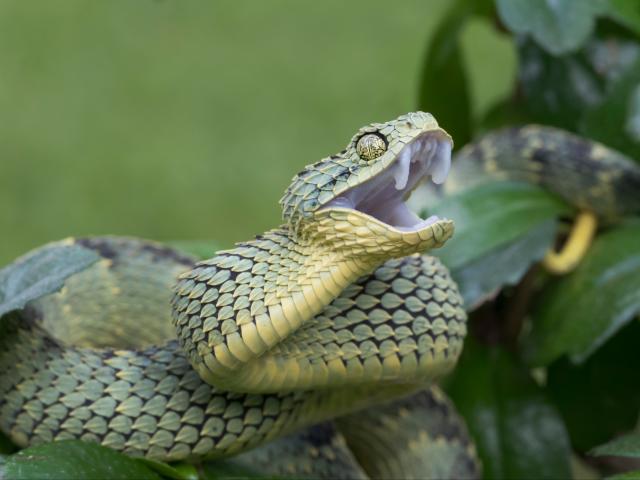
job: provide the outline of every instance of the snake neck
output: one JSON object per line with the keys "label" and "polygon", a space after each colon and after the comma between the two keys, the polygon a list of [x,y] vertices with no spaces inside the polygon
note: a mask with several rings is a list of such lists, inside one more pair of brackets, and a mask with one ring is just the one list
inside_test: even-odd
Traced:
{"label": "snake neck", "polygon": [[337,244],[335,238],[329,238],[321,231],[305,232],[292,236],[290,229],[280,228],[261,234],[255,240],[239,244],[234,249],[220,252],[212,259],[201,262],[180,277],[173,302],[174,320],[179,340],[193,366],[207,383],[232,390],[253,391],[252,381],[238,375],[239,370],[281,342],[320,312],[346,288],[361,276],[370,272],[385,259],[366,254],[362,247],[354,248],[343,241]]}

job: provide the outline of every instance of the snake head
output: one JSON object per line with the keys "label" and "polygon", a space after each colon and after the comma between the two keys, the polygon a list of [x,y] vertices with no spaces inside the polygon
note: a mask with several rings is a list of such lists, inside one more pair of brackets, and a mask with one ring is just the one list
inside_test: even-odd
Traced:
{"label": "snake head", "polygon": [[333,248],[347,248],[350,255],[382,256],[387,258],[407,255],[441,246],[453,234],[453,222],[433,216],[425,220],[420,218],[407,207],[405,201],[422,180],[430,176],[434,183],[442,183],[448,175],[451,159],[452,139],[439,125],[430,113],[412,112],[385,123],[374,123],[361,128],[352,138],[344,150],[309,166],[295,176],[280,202],[283,210],[283,219],[295,232],[332,244]]}

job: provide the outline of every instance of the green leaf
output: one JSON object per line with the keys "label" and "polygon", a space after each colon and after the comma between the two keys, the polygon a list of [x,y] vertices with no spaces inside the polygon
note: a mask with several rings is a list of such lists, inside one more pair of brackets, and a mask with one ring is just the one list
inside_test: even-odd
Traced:
{"label": "green leaf", "polygon": [[524,347],[527,358],[532,365],[546,365],[565,353],[576,363],[583,361],[640,311],[640,240],[640,221],[631,221],[597,237],[583,261],[573,273],[549,285],[534,314],[531,334],[526,338]]}
{"label": "green leaf", "polygon": [[10,311],[23,308],[27,302],[55,292],[61,288],[68,277],[87,268],[100,258],[97,254],[85,248],[75,245],[65,245],[61,242],[38,249],[20,258],[0,271],[0,317]]}
{"label": "green leaf", "polygon": [[486,13],[492,9],[491,1],[481,0],[471,2],[460,0],[455,3],[430,40],[423,65],[423,70],[419,94],[419,107],[434,114],[440,125],[450,133],[458,144],[464,145],[471,139],[472,123],[472,114],[469,88],[460,41],[460,32],[469,18],[476,13]]}
{"label": "green leaf", "polygon": [[512,98],[506,98],[492,106],[479,121],[477,128],[477,134],[483,134],[506,126],[519,125],[523,125],[536,122],[535,118],[527,110],[522,97],[518,97],[518,99]]}
{"label": "green leaf", "polygon": [[587,39],[594,29],[596,16],[606,10],[606,0],[535,0],[496,0],[499,15],[503,23],[512,31],[519,34],[529,34],[546,50],[555,55],[560,55],[578,49]]}
{"label": "green leaf", "polygon": [[640,480],[640,470],[634,470],[636,471],[631,471],[622,473],[607,477],[606,476],[607,480]]}
{"label": "green leaf", "polygon": [[513,357],[501,349],[481,346],[468,339],[460,362],[447,389],[459,411],[463,416],[475,441],[482,461],[485,478],[499,479],[508,478],[549,478],[554,479],[570,477],[570,447],[566,431],[560,417],[541,389],[533,382],[528,373]]}
{"label": "green leaf", "polygon": [[164,477],[176,480],[198,480],[198,473],[194,465],[183,462],[179,462],[171,464],[144,458],[137,459],[144,463],[150,468]]}
{"label": "green leaf", "polygon": [[[580,132],[584,135],[604,143],[623,152],[639,161],[640,157],[640,57],[611,85],[606,97],[602,102],[586,111],[580,125]],[[636,54],[640,54],[638,45],[635,45]]]}
{"label": "green leaf", "polygon": [[547,370],[547,390],[563,417],[575,449],[584,452],[604,442],[620,432],[630,431],[636,425],[640,400],[640,382],[629,381],[636,377],[640,358],[640,322],[635,321],[627,325],[582,364],[574,365],[565,357],[553,363]]}
{"label": "green leaf", "polygon": [[533,263],[542,259],[549,248],[553,243],[557,226],[555,220],[546,220],[520,236],[510,243],[503,245],[451,272],[454,279],[458,284],[461,293],[465,302],[465,310],[471,311],[491,297],[504,286],[517,284]]}
{"label": "green leaf", "polygon": [[605,444],[595,448],[590,453],[591,455],[598,456],[620,456],[625,457],[640,458],[640,433],[634,433],[619,437]]}
{"label": "green leaf", "polygon": [[0,454],[9,454],[14,452],[18,449],[17,448],[4,434],[0,433]]}
{"label": "green leaf", "polygon": [[[518,42],[519,69],[518,74],[518,94],[484,122],[492,125],[503,119],[511,119],[517,123],[529,123],[536,122],[561,127],[600,140],[607,144],[615,146],[621,143],[619,137],[628,124],[633,128],[634,115],[627,115],[629,95],[618,91],[628,87],[617,85],[625,82],[625,78],[632,76],[640,53],[640,43],[605,24],[588,41],[583,48],[573,53],[557,57],[550,54],[532,40],[524,39]],[[588,126],[589,130],[585,128],[586,116],[590,117]],[[608,121],[602,115],[613,116]]]}
{"label": "green leaf", "polygon": [[608,0],[608,5],[605,13],[612,19],[631,30],[637,35],[640,35],[640,3],[636,0]]}
{"label": "green leaf", "polygon": [[[498,248],[503,248],[545,221],[551,220],[568,211],[567,205],[556,197],[537,186],[519,182],[489,181],[447,196],[428,210],[455,221],[456,233],[443,248],[435,252],[451,270],[457,270],[468,263],[478,260]],[[420,215],[430,215],[423,210]]]}
{"label": "green leaf", "polygon": [[131,479],[129,478],[159,480],[159,476],[142,462],[110,449],[93,443],[71,440],[51,443],[27,448],[13,455],[7,457],[0,473],[0,477],[10,479],[38,480],[87,478]]}
{"label": "green leaf", "polygon": [[594,68],[593,61],[588,55],[596,46],[590,43],[591,50],[581,50],[573,54],[556,57],[551,55],[532,40],[526,39],[518,43],[519,62],[518,79],[522,94],[520,101],[522,105],[514,110],[527,112],[531,118],[527,123],[536,122],[559,127],[573,131],[577,131],[579,123],[585,110],[601,101],[604,94],[604,81],[599,70]]}

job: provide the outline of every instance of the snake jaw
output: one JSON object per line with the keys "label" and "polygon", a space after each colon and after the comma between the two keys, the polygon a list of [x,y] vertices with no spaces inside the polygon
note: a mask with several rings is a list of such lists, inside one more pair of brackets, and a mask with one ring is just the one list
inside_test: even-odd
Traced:
{"label": "snake jaw", "polygon": [[363,182],[343,192],[323,206],[323,210],[347,209],[376,221],[394,232],[419,232],[428,229],[441,222],[449,222],[436,216],[432,216],[423,220],[410,210],[405,201],[421,182],[430,176],[433,182],[439,184],[445,181],[450,168],[452,143],[447,134],[438,129],[424,132],[418,135],[409,143],[405,145],[393,161],[385,169]]}

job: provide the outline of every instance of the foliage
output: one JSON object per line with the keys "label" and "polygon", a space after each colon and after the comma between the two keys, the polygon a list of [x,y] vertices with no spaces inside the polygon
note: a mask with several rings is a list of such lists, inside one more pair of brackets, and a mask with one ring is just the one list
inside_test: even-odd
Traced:
{"label": "foliage", "polygon": [[[509,182],[490,181],[442,199],[428,209],[456,220],[456,236],[438,253],[460,285],[470,316],[470,333],[461,361],[445,386],[468,425],[482,459],[486,478],[568,478],[576,458],[596,469],[598,475],[614,475],[618,478],[638,478],[640,474],[610,457],[640,458],[640,439],[637,429],[640,400],[640,384],[636,379],[640,361],[637,345],[640,340],[640,218],[630,217],[601,227],[585,259],[573,273],[553,278],[537,265],[549,247],[561,239],[575,210],[569,205],[541,187]],[[639,161],[640,157],[640,3],[635,0],[486,0],[477,1],[456,0],[435,30],[423,59],[418,107],[433,112],[461,147],[487,131],[510,124],[539,123],[560,127],[613,147]],[[11,478],[58,478],[72,476],[107,476],[117,478],[133,474],[141,478],[199,479],[260,476],[223,462],[209,462],[202,465],[169,465],[131,458],[96,445],[71,440],[17,451],[6,438],[0,436],[0,476]],[[511,91],[479,116],[474,104],[474,82],[463,37],[471,22],[481,22],[502,39],[508,38],[518,57],[518,70]],[[0,315],[25,306],[26,302],[60,288],[65,278],[95,261],[80,249],[70,249],[53,261],[45,252],[0,271]],[[185,249],[204,257],[213,251],[212,242],[175,242]],[[411,51],[419,59],[420,48]],[[263,225],[251,225],[257,232]]]}
{"label": "foliage", "polygon": [[566,357],[557,360],[548,367],[546,389],[564,418],[575,450],[584,452],[624,431],[629,430],[637,421],[640,402],[640,386],[636,382],[630,381],[636,374],[640,358],[640,350],[636,347],[640,341],[640,321],[634,321],[622,329],[580,365],[575,365]]}
{"label": "foliage", "polygon": [[[566,478],[572,451],[600,469],[600,474],[620,473],[620,463],[590,457],[631,454],[637,446],[637,433],[592,450],[595,446],[624,432],[634,432],[640,409],[640,386],[633,380],[640,365],[637,349],[640,332],[636,318],[640,309],[640,219],[632,217],[601,228],[585,259],[572,274],[555,278],[532,265],[563,231],[563,218],[571,217],[571,209],[545,191],[532,189],[528,203],[525,195],[514,199],[513,186],[496,181],[446,197],[432,209],[456,219],[457,236],[439,253],[461,286],[470,314],[471,336],[448,389],[469,424],[485,466],[486,478]],[[510,124],[539,123],[561,127],[615,148],[635,159],[640,159],[639,111],[640,79],[640,3],[632,1],[542,0],[538,2],[496,0],[494,11],[460,9],[465,2],[457,2],[446,21],[455,27],[448,38],[435,38],[444,44],[456,44],[456,37],[472,16],[496,26],[496,36],[511,32],[520,62],[513,91],[496,104],[483,119],[457,118],[457,130],[467,131],[472,139],[486,131]],[[473,83],[461,55],[451,56],[447,71],[458,78],[440,79],[442,89]],[[427,74],[423,83],[436,90],[435,80]],[[437,52],[446,46],[431,44],[429,52]]]}
{"label": "foliage", "polygon": [[110,449],[93,443],[77,441],[63,441],[27,448],[6,458],[0,470],[0,475],[4,478],[25,480],[30,479],[58,480],[73,478],[101,478],[120,479],[137,478],[147,480],[156,480],[161,478],[156,473],[140,461],[118,453]]}
{"label": "foliage", "polygon": [[459,284],[468,309],[474,307],[496,293],[503,285],[516,283],[534,261],[540,260],[552,242],[555,231],[555,218],[569,211],[566,205],[537,186],[512,182],[486,182],[478,186],[447,197],[420,213],[426,217],[432,212],[456,220],[456,234],[437,254],[447,265]]}
{"label": "foliage", "polygon": [[459,366],[448,385],[448,390],[461,414],[466,418],[469,429],[476,441],[483,464],[486,478],[567,478],[569,474],[569,462],[570,444],[562,419],[544,392],[532,379],[524,366],[513,356],[500,347],[488,347],[477,344],[472,340],[466,344]]}
{"label": "foliage", "polygon": [[636,221],[605,232],[593,242],[589,256],[575,271],[559,282],[550,282],[543,293],[538,306],[533,313],[533,327],[526,341],[526,352],[530,363],[534,365],[547,365],[560,356],[567,355],[576,363],[580,363],[610,338],[623,326],[632,320],[640,309],[640,276],[638,272],[640,265],[640,223]]}
{"label": "foliage", "polygon": [[593,449],[591,453],[597,456],[625,456],[629,457],[640,458],[640,432],[619,437],[606,444],[600,446]]}
{"label": "foliage", "polygon": [[595,0],[586,2],[573,0],[545,1],[534,3],[523,0],[497,0],[496,4],[501,19],[509,30],[519,35],[529,35],[541,46],[550,53],[557,56],[578,49],[587,39],[594,29],[596,16],[604,12],[606,3],[602,1]]}
{"label": "foliage", "polygon": [[61,245],[47,247],[25,257],[0,270],[0,316],[12,311],[23,308],[28,302],[59,290],[64,284],[65,279],[74,274],[86,268],[100,258],[90,250],[77,246]]}
{"label": "foliage", "polygon": [[[611,441],[592,450],[591,454],[595,456],[605,456],[628,457],[635,459],[640,458],[640,433],[634,433],[619,437]],[[609,477],[612,479],[636,479],[640,478],[640,470],[630,471]]]}

